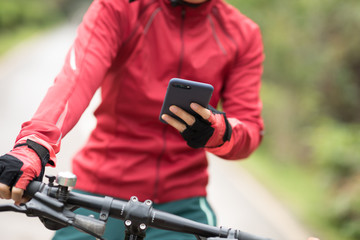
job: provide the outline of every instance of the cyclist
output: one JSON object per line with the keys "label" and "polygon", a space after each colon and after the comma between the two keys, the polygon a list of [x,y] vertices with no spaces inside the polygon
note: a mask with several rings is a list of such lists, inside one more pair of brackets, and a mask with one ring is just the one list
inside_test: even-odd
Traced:
{"label": "cyclist", "polygon": [[[159,210],[163,210],[204,223],[215,224],[215,216],[206,200],[206,186],[208,182],[206,150],[226,159],[242,159],[248,157],[258,146],[262,138],[263,126],[259,93],[264,55],[260,31],[255,23],[222,0],[96,0],[91,5],[78,29],[77,36],[67,55],[64,66],[31,120],[24,123],[12,151],[0,157],[0,198],[13,199],[17,205],[26,199],[21,198],[28,182],[35,178],[41,179],[45,166],[56,166],[56,154],[60,149],[61,140],[75,125],[97,89],[101,87],[102,101],[95,113],[97,124],[84,147],[73,158],[73,171],[78,177],[77,190],[91,194],[110,195],[124,200],[135,194],[140,200],[151,199]],[[212,84],[215,88],[210,105],[216,107],[221,99],[223,112],[193,104],[192,108],[199,115],[193,116],[172,105],[171,110],[185,121],[181,123],[167,115],[161,117],[170,124],[162,124],[158,118],[168,82],[173,76]],[[54,239],[87,239],[87,236],[68,228],[58,231]],[[120,223],[110,220],[105,237],[109,239],[119,239]],[[171,235],[152,229],[147,236],[159,239],[188,239],[183,235]]]}

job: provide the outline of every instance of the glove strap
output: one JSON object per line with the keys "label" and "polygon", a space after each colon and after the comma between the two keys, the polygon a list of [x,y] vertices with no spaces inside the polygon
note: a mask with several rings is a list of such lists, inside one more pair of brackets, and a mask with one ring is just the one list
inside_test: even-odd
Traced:
{"label": "glove strap", "polygon": [[226,113],[218,110],[216,109],[210,105],[208,105],[208,109],[214,114],[219,114],[223,115],[224,120],[226,128],[224,133],[223,140],[224,144],[226,141],[230,141],[230,140],[232,133],[232,128],[226,116]]}
{"label": "glove strap", "polygon": [[35,180],[40,181],[42,181],[43,175],[44,175],[45,167],[48,162],[50,158],[50,156],[49,152],[46,148],[39,144],[34,141],[27,139],[26,143],[23,143],[15,145],[14,148],[20,147],[22,146],[26,146],[31,149],[35,151],[41,161],[41,167],[42,165],[41,171],[39,175]]}

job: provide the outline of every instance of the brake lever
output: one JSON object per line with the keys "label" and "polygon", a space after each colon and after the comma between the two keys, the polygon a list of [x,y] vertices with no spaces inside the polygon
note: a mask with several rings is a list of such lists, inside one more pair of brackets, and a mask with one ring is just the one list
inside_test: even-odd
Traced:
{"label": "brake lever", "polygon": [[[71,220],[66,216],[62,213],[64,209],[54,208],[54,204],[47,204],[47,202],[43,202],[41,198],[40,199],[38,197],[36,193],[33,198],[31,200],[24,204],[24,205],[26,209],[26,215],[30,217],[43,217],[48,218],[56,222],[66,226],[71,224]],[[43,198],[47,197],[40,194],[39,192],[39,196],[43,196],[41,197]],[[55,204],[58,203],[55,198],[54,200],[53,198]]]}
{"label": "brake lever", "polygon": [[13,204],[7,203],[5,204],[1,204],[0,208],[0,212],[5,211],[11,211],[15,212],[24,213],[26,214],[27,213],[27,209],[24,205],[20,205],[20,206]]}
{"label": "brake lever", "polygon": [[74,206],[68,206],[66,203],[66,196],[63,194],[56,195],[56,197],[51,197],[48,193],[52,191],[51,188],[55,188],[57,192],[65,189],[61,189],[56,186],[52,185],[50,186],[37,183],[36,185],[33,184],[34,189],[29,189],[32,197],[30,201],[24,204],[26,211],[27,216],[34,217],[39,217],[41,221],[45,227],[51,230],[56,230],[70,225],[101,240],[104,239],[100,236],[104,233],[105,227],[105,223],[102,221],[94,219],[88,216],[83,216],[75,214],[72,210],[75,210]]}

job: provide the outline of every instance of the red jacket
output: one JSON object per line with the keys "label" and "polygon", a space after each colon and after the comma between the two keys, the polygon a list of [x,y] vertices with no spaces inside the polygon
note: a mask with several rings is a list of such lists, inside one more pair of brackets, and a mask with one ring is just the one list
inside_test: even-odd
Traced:
{"label": "red jacket", "polygon": [[72,129],[89,103],[96,90],[101,87],[102,101],[95,113],[97,124],[86,144],[74,158],[73,171],[78,177],[77,188],[95,193],[104,194],[126,199],[135,194],[141,199],[151,199],[156,202],[163,202],[190,197],[206,195],[206,186],[208,181],[207,162],[204,149],[193,149],[188,146],[177,130],[159,121],[159,114],[169,79],[176,77],[213,84],[214,88],[211,105],[216,106],[220,100],[233,128],[231,140],[219,148],[205,149],[226,159],[238,159],[247,157],[260,143],[263,127],[259,94],[263,57],[263,48],[259,27],[231,6],[220,0],[212,0],[195,8],[187,6],[172,7],[168,0],[139,0],[129,4],[127,0],[96,0],[92,4],[79,27],[77,37],[67,56],[65,64],[31,121],[24,123],[17,141],[30,138],[50,149],[52,161],[56,162],[55,154],[59,151],[61,139]]}

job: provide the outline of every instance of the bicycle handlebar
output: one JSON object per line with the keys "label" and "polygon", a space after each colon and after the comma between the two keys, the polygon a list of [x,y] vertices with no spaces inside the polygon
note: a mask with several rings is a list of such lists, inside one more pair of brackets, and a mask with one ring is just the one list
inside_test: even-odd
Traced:
{"label": "bicycle handlebar", "polygon": [[[78,229],[96,237],[100,239],[104,232],[107,218],[111,217],[123,220],[127,230],[127,234],[135,234],[142,239],[145,237],[145,230],[150,227],[192,234],[199,239],[220,239],[257,240],[269,240],[271,239],[258,237],[238,230],[224,227],[217,227],[197,222],[165,212],[154,209],[150,200],[143,202],[139,202],[137,198],[133,197],[127,202],[115,198],[91,196],[79,193],[69,191],[67,187],[57,186],[34,181],[29,184],[26,190],[26,194],[33,198],[28,202],[19,206],[12,204],[8,204],[0,205],[0,211],[12,211],[24,213],[29,216],[33,216],[39,217],[47,228],[54,230],[71,225]],[[85,208],[100,213],[99,220],[89,216],[78,215],[72,212],[77,208]]]}

